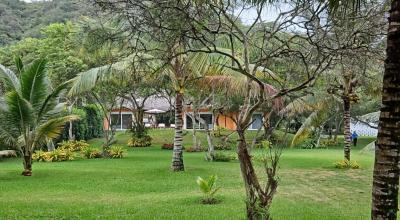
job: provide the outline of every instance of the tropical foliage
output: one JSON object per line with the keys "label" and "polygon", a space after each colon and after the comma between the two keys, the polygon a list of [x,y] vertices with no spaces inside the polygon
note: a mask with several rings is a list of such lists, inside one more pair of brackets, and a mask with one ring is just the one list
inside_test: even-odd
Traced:
{"label": "tropical foliage", "polygon": [[216,187],[217,176],[215,175],[213,175],[208,178],[209,179],[204,179],[200,177],[197,177],[196,182],[198,185],[202,193],[204,194],[204,198],[202,199],[202,203],[207,204],[213,204],[217,202],[215,195],[220,188],[218,187]]}
{"label": "tropical foliage", "polygon": [[46,61],[42,59],[34,62],[31,66],[25,67],[19,57],[15,61],[17,72],[15,73],[1,65],[0,66],[0,80],[4,83],[5,89],[4,99],[1,103],[0,116],[2,123],[0,130],[0,137],[3,142],[18,149],[24,157],[24,170],[22,174],[28,176],[32,175],[32,154],[34,150],[39,148],[59,136],[66,122],[78,119],[78,116],[70,115],[60,116],[64,110],[64,103],[58,103],[58,98],[61,92],[66,88],[67,84],[63,84],[52,90],[46,74]]}

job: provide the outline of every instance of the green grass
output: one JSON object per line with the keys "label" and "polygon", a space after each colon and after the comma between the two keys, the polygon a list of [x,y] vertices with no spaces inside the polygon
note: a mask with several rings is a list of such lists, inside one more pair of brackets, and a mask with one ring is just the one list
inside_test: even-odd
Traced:
{"label": "green grass", "polygon": [[[184,153],[186,172],[174,173],[169,170],[172,151],[159,149],[161,144],[171,139],[172,131],[158,130],[152,133],[155,142],[154,147],[128,150],[126,157],[122,159],[106,159],[80,160],[56,163],[34,163],[32,178],[19,175],[22,170],[22,161],[18,159],[7,159],[0,162],[0,219],[244,219],[245,212],[243,183],[240,175],[238,162],[223,163],[219,162],[210,163],[203,160],[204,153]],[[369,154],[361,154],[358,149],[372,139],[360,138],[360,147],[352,151],[352,157],[360,163],[362,168],[358,170],[333,170],[333,162],[342,159],[342,149],[322,149],[316,150],[284,149],[279,174],[280,180],[277,194],[272,206],[272,214],[275,219],[317,220],[332,219],[358,219],[363,220],[369,218],[373,156]],[[197,176],[207,177],[213,174],[219,175],[217,184],[221,187],[217,197],[223,202],[215,205],[204,205],[199,202],[202,196],[195,182]],[[119,144],[125,144],[129,136],[123,133],[118,133]],[[92,145],[101,145],[101,139],[91,140]],[[191,136],[189,133],[185,138],[184,144],[190,144]]]}

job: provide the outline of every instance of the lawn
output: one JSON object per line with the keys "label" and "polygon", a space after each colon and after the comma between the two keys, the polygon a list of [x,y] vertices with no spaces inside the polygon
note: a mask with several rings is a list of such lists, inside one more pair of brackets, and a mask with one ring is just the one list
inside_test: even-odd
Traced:
{"label": "lawn", "polygon": [[[173,131],[159,130],[151,133],[155,143],[153,147],[138,149],[129,149],[124,159],[106,159],[80,160],[56,163],[34,163],[32,178],[19,175],[22,170],[22,161],[18,159],[7,159],[0,162],[0,219],[244,219],[245,212],[243,183],[240,175],[238,162],[207,162],[203,160],[204,153],[184,153],[186,172],[174,173],[169,170],[172,151],[159,149],[162,143],[169,141]],[[313,150],[297,149],[285,149],[282,156],[278,192],[272,206],[272,214],[275,219],[317,220],[330,219],[368,219],[370,211],[371,184],[373,156],[367,153],[360,153],[359,148],[372,140],[369,138],[361,138],[359,147],[352,151],[352,157],[362,165],[360,170],[334,170],[331,163],[342,158],[343,151],[338,148]],[[217,197],[222,201],[215,205],[203,205],[199,203],[201,194],[195,182],[197,176],[206,177],[213,174],[218,175],[218,184],[221,188]],[[120,132],[117,136],[120,144],[127,142],[128,135]],[[184,144],[190,144],[191,137],[189,133],[185,138]],[[90,144],[99,145],[101,140],[92,140]]]}

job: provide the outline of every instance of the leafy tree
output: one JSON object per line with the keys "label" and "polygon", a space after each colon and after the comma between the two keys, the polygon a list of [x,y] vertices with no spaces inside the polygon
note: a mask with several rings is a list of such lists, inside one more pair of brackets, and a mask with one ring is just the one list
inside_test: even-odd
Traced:
{"label": "leafy tree", "polygon": [[53,90],[51,90],[45,70],[46,66],[46,60],[38,60],[28,67],[24,67],[19,57],[16,61],[17,74],[1,65],[0,66],[0,78],[5,85],[5,89],[4,102],[1,103],[0,115],[2,123],[0,130],[0,138],[6,143],[19,149],[24,159],[24,170],[21,175],[32,176],[32,155],[33,151],[53,139],[57,138],[62,131],[65,123],[71,120],[76,120],[77,116],[72,115],[60,116],[60,114],[64,109],[63,103],[56,103],[61,92],[66,88],[67,84],[62,84]]}

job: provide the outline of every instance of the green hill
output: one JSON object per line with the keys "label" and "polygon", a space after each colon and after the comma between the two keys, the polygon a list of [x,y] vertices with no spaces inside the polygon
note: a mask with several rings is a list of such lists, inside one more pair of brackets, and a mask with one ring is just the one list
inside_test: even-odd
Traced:
{"label": "green hill", "polygon": [[0,0],[0,47],[20,40],[26,37],[40,37],[40,29],[48,24],[58,22],[63,22],[77,18],[82,15],[88,15],[90,9],[87,5],[82,4],[82,0],[58,0],[28,3],[16,0]]}

